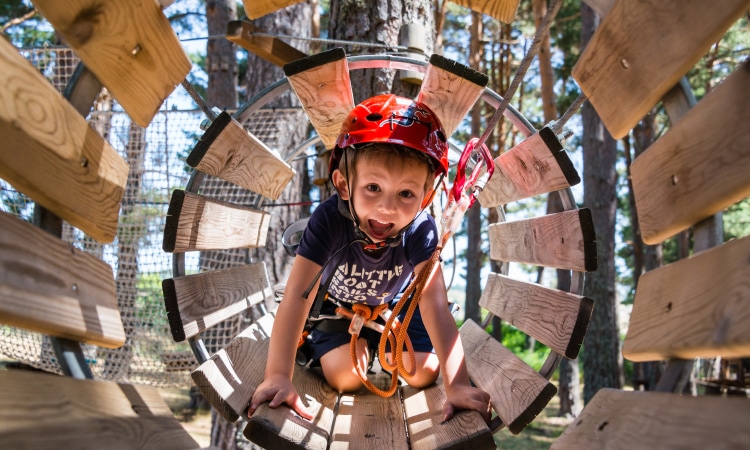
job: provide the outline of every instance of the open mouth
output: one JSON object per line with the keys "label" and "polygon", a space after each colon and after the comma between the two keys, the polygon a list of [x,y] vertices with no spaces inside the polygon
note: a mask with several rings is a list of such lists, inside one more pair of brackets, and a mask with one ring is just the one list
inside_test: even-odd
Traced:
{"label": "open mouth", "polygon": [[376,240],[385,240],[390,237],[390,235],[392,232],[394,225],[393,223],[384,223],[374,219],[370,219],[368,222],[368,227],[370,231],[371,237]]}

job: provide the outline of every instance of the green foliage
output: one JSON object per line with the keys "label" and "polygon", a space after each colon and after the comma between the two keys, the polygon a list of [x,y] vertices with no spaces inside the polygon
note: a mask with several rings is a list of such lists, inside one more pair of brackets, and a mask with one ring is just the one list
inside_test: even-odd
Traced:
{"label": "green foliage", "polygon": [[[55,43],[55,33],[51,26],[37,13],[19,24],[11,26],[4,30],[4,34],[16,47],[40,47]],[[21,0],[6,0],[0,2],[0,23],[3,27],[10,22],[14,20],[23,18],[34,9],[29,1]]]}
{"label": "green foliage", "polygon": [[750,236],[750,197],[749,197],[729,207],[723,214],[724,234],[724,241],[739,238],[746,236]]}
{"label": "green foliage", "polygon": [[161,285],[164,275],[160,273],[139,273],[136,282],[136,287],[138,294],[136,301],[136,307],[135,314],[139,321],[146,326],[157,329],[169,326],[164,305],[164,299]]}

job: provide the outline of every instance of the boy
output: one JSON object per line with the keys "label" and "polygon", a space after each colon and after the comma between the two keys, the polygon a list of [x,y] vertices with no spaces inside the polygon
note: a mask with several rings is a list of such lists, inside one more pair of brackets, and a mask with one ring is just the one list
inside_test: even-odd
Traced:
{"label": "boy", "polygon": [[[285,402],[303,418],[312,418],[291,381],[298,341],[317,290],[330,282],[327,292],[338,304],[365,303],[371,306],[392,301],[425,266],[436,247],[439,237],[434,219],[422,210],[431,202],[435,178],[448,173],[447,139],[437,117],[424,105],[406,98],[388,94],[373,97],[357,105],[347,117],[331,157],[330,178],[338,193],[319,205],[309,220],[298,249],[272,331],[264,380],[254,392],[248,410],[249,417],[263,401],[273,408]],[[407,374],[400,374],[411,386],[421,388],[431,385],[442,371],[446,394],[443,416],[448,421],[458,409],[475,409],[489,420],[489,394],[470,385],[459,334],[449,308],[443,276],[439,265],[425,286],[418,307],[408,327],[416,358],[416,368],[405,362]],[[339,392],[353,391],[363,385],[350,355],[350,337],[344,320],[342,331],[330,326],[313,329],[311,336],[313,359],[319,362],[327,382]],[[364,328],[357,343],[357,356],[360,367],[365,367],[380,335]],[[332,301],[324,301],[322,313],[331,313],[335,307]],[[313,288],[308,297],[303,294],[310,284]]]}

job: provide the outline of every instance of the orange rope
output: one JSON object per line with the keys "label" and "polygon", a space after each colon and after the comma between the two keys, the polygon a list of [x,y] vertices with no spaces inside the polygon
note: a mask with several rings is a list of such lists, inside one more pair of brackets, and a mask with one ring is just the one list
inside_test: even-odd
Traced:
{"label": "orange rope", "polygon": [[[350,352],[353,364],[363,384],[371,391],[380,397],[391,397],[397,388],[399,372],[410,377],[416,373],[416,359],[411,341],[407,333],[409,323],[421,298],[421,294],[439,259],[442,247],[438,246],[419,275],[413,279],[394,308],[387,321],[379,343],[378,354],[381,365],[385,370],[391,371],[392,378],[391,385],[388,390],[384,391],[373,385],[366,376],[365,370],[361,368],[357,359],[356,344],[359,334],[359,330],[350,331],[352,338],[350,344]],[[375,320],[379,314],[387,308],[387,304],[379,305],[372,309],[366,304],[353,304],[352,307],[355,314],[360,316],[365,320]],[[394,326],[397,317],[410,297],[413,297],[402,322]],[[385,354],[386,342],[389,342],[394,356],[395,364],[388,363]],[[403,349],[406,345],[412,368],[411,372],[405,369],[403,359]],[[396,334],[394,343],[394,334]]]}

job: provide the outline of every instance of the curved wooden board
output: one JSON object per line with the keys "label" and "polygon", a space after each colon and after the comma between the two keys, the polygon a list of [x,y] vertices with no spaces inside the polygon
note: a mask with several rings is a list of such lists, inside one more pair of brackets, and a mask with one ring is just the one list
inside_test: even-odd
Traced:
{"label": "curved wooden board", "polygon": [[24,57],[5,39],[0,39],[0,83],[3,87],[0,91],[0,133],[3,137],[3,144],[0,148],[0,177],[44,207],[102,243],[112,242],[116,234],[121,200],[124,194],[129,168],[126,162],[84,119]]}
{"label": "curved wooden board", "polygon": [[288,64],[284,66],[284,72],[318,134],[327,149],[333,149],[342,125],[348,114],[355,106],[353,96],[348,65],[345,52],[340,47],[331,50],[310,56]]}
{"label": "curved wooden board", "polygon": [[497,273],[490,273],[478,304],[537,340],[556,352],[570,359],[577,357],[585,335],[593,309],[594,303],[592,299],[567,292],[517,280]]}
{"label": "curved wooden board", "polygon": [[468,8],[474,11],[480,12],[496,19],[504,23],[509,24],[514,20],[520,1],[521,0],[454,0],[455,3]]}
{"label": "curved wooden board", "polygon": [[265,245],[270,218],[269,213],[217,200],[182,190],[175,190],[172,194],[165,224],[163,246],[165,252],[184,252],[188,251],[259,247]]}
{"label": "curved wooden board", "polygon": [[252,33],[258,33],[263,32],[246,20],[237,20],[235,21],[230,21],[227,26],[227,39],[266,60],[281,67],[286,64],[299,59],[306,57],[307,55],[278,38],[274,37],[260,36],[256,36]]}
{"label": "curved wooden board", "polygon": [[580,178],[562,145],[553,131],[548,127],[544,127],[537,133],[530,136],[513,148],[497,157],[495,161],[495,171],[480,194],[478,199],[483,207],[491,208],[526,198],[570,187],[579,183]]}
{"label": "curved wooden board", "polygon": [[118,348],[125,343],[126,336],[118,307],[112,268],[102,260],[82,251],[42,230],[5,212],[0,212],[0,305],[0,322],[28,330],[109,348]]}
{"label": "curved wooden board", "polygon": [[250,19],[255,19],[278,10],[301,2],[303,0],[243,0],[243,4],[245,12]]}
{"label": "curved wooden board", "polygon": [[698,253],[693,256],[645,273],[640,278],[628,329],[623,348],[623,356],[632,361],[660,360],[672,357],[687,359],[699,357],[750,357],[750,260],[750,235]]}
{"label": "curved wooden board", "polygon": [[472,381],[479,387],[490,394],[492,407],[513,434],[519,434],[544,408],[557,391],[556,387],[492,337],[470,318],[459,329],[465,353],[466,362]]}
{"label": "curved wooden board", "polygon": [[530,219],[493,224],[489,226],[490,256],[493,260],[515,262],[587,272],[596,270],[597,256],[595,234],[590,210],[583,208]]}
{"label": "curved wooden board", "polygon": [[427,67],[417,99],[429,107],[438,117],[446,132],[446,139],[450,137],[482,94],[488,82],[488,76],[468,67],[439,55],[433,54]]}
{"label": "curved wooden board", "polygon": [[705,219],[750,195],[750,134],[747,129],[750,118],[750,102],[747,95],[750,90],[750,61],[745,61],[726,79],[685,114],[682,119],[661,137],[633,162],[631,169],[638,218],[643,240],[647,244],[656,244]]}
{"label": "curved wooden board", "polygon": [[230,317],[243,312],[254,305],[273,295],[264,261],[253,264],[234,267],[227,269],[172,278],[163,280],[162,285],[167,315],[174,340],[179,342],[198,334]]}
{"label": "curved wooden board", "polygon": [[192,65],[169,22],[162,12],[160,4],[156,1],[134,2],[127,0],[72,0],[65,2],[50,0],[34,0],[33,4],[63,37],[85,64],[118,101],[133,120],[142,127],[146,127],[169,95],[190,71]]}
{"label": "curved wooden board", "polygon": [[270,149],[254,135],[243,128],[241,124],[226,112],[222,112],[212,123],[198,142],[187,159],[187,163],[192,167],[272,199],[277,199],[296,173],[281,157],[279,153]]}

